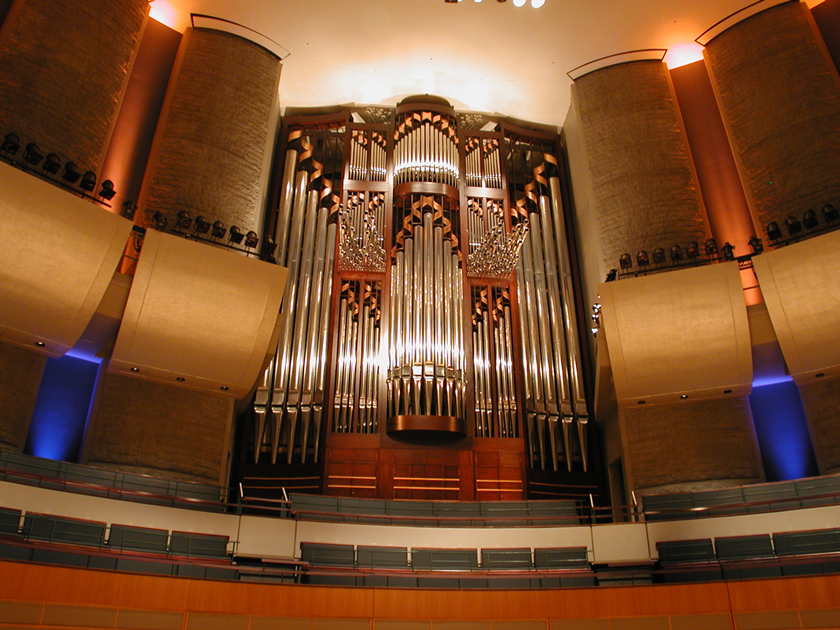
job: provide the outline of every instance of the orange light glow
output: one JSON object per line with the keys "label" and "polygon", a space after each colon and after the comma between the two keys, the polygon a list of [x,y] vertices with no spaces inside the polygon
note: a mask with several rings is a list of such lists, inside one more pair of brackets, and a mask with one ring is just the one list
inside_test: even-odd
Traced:
{"label": "orange light glow", "polygon": [[669,69],[677,68],[703,59],[703,47],[699,44],[695,42],[691,42],[670,48],[664,58],[664,60]]}
{"label": "orange light glow", "polygon": [[164,0],[154,0],[150,5],[150,17],[174,30],[178,31],[182,33],[190,26],[190,19],[189,14],[185,11]]}

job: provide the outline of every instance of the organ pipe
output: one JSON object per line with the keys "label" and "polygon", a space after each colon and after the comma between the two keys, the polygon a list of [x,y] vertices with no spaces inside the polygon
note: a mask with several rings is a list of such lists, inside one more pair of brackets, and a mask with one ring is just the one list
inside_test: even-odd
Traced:
{"label": "organ pipe", "polygon": [[289,129],[275,231],[279,263],[289,267],[289,286],[284,296],[278,348],[257,387],[254,405],[254,462],[262,456],[274,463],[317,462],[324,432],[354,434],[402,433],[409,436],[424,432],[524,440],[530,467],[571,471],[576,459],[587,469],[587,412],[558,164],[551,147],[501,131],[472,131],[459,138],[457,114],[442,103],[417,100],[399,105],[390,132],[384,122],[365,124],[354,114],[353,122],[304,125]]}

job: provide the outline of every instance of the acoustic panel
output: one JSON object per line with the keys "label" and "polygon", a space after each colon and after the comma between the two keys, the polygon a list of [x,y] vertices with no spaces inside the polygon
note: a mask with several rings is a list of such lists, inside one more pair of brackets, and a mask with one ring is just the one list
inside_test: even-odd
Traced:
{"label": "acoustic panel", "polygon": [[94,314],[120,261],[133,224],[129,221],[47,182],[4,163],[0,163],[0,293],[0,340],[43,352],[53,357],[60,357],[78,341]]}
{"label": "acoustic panel", "polygon": [[287,272],[286,268],[151,230],[147,234],[110,364],[110,371],[189,388],[222,392],[240,398],[247,394],[255,382],[273,345]]}
{"label": "acoustic panel", "polygon": [[762,254],[753,258],[753,263],[777,337],[789,371],[796,383],[801,386],[811,383],[817,373],[832,376],[840,375],[840,346],[836,339],[836,331],[840,323],[840,286],[835,279],[840,262],[840,232],[832,232]]}
{"label": "acoustic panel", "polygon": [[642,403],[672,402],[684,395],[692,398],[745,395],[751,391],[752,373],[751,345],[746,307],[737,263],[731,262],[599,284],[602,308],[603,333],[606,337],[619,406],[626,407]]}

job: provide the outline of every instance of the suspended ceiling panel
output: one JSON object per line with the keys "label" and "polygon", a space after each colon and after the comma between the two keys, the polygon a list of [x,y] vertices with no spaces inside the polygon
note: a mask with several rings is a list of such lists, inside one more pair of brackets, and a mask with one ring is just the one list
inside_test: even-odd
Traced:
{"label": "suspended ceiling panel", "polygon": [[55,358],[61,356],[76,344],[96,311],[121,258],[132,227],[132,223],[60,188],[4,163],[0,163],[0,177],[3,193],[0,197],[0,339],[47,353]]}
{"label": "suspended ceiling panel", "polygon": [[753,262],[767,308],[788,368],[795,381],[801,385],[811,382],[819,374],[830,376],[840,374],[840,344],[836,343],[840,325],[840,282],[836,279],[840,265],[840,232],[836,231],[754,257]]}
{"label": "suspended ceiling panel", "polygon": [[751,345],[746,307],[737,263],[731,262],[599,284],[602,308],[602,332],[606,337],[618,401],[621,407],[677,401],[684,395],[692,399],[744,395],[751,391],[752,373]]}
{"label": "suspended ceiling panel", "polygon": [[148,230],[110,364],[109,370],[174,385],[243,397],[250,391],[277,339],[275,333],[287,272],[285,268],[177,237]]}

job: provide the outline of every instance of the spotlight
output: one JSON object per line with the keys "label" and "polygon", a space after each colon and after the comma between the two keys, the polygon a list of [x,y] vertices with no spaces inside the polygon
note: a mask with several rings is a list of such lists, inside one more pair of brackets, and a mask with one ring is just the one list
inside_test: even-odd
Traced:
{"label": "spotlight", "polygon": [[53,175],[57,174],[59,170],[61,165],[59,156],[55,153],[51,153],[46,156],[45,162],[42,165],[42,169],[46,172]]}
{"label": "spotlight", "polygon": [[166,229],[168,225],[168,219],[161,211],[157,211],[153,216],[154,228],[159,231],[162,231]]}
{"label": "spotlight", "polygon": [[699,247],[697,242],[691,242],[687,245],[686,252],[686,256],[693,259],[699,257]]}
{"label": "spotlight", "polygon": [[645,266],[649,264],[650,260],[647,251],[642,250],[637,253],[636,257],[637,265],[640,266]]}
{"label": "spotlight", "polygon": [[661,248],[656,248],[653,252],[652,256],[654,264],[662,264],[666,261],[665,257],[665,253],[664,249],[660,247]]}
{"label": "spotlight", "polygon": [[210,222],[206,220],[205,216],[198,216],[195,220],[195,224],[194,229],[196,233],[207,234],[211,226]]}
{"label": "spotlight", "polygon": [[61,176],[64,181],[69,184],[73,184],[78,181],[82,174],[78,171],[78,167],[72,162],[68,161],[65,165]]}
{"label": "spotlight", "polygon": [[749,241],[749,244],[752,249],[754,254],[759,254],[764,251],[764,247],[762,241],[756,235],[752,235]]}
{"label": "spotlight", "polygon": [[834,208],[833,204],[826,204],[822,209],[823,217],[826,222],[832,222],[838,220],[840,217],[840,211]]}
{"label": "spotlight", "polygon": [[802,222],[805,228],[810,229],[817,227],[819,223],[817,217],[816,213],[813,209],[809,209],[804,213]]}
{"label": "spotlight", "polygon": [[188,211],[184,210],[179,211],[176,223],[178,228],[189,229],[192,223],[192,219]]}
{"label": "spotlight", "polygon": [[98,196],[106,200],[111,200],[116,194],[112,180],[104,180],[101,185],[100,192],[99,190]]}
{"label": "spotlight", "polygon": [[245,236],[237,226],[231,226],[229,230],[229,234],[228,238],[229,242],[236,244],[240,244]]}
{"label": "spotlight", "polygon": [[731,261],[735,259],[734,252],[734,247],[727,241],[722,247],[722,253],[723,259],[727,261]]}
{"label": "spotlight", "polygon": [[213,238],[219,239],[224,237],[227,231],[225,227],[224,223],[218,220],[213,223],[212,228],[212,234]]}
{"label": "spotlight", "polygon": [[683,251],[680,245],[676,244],[670,250],[670,257],[672,261],[678,261],[683,259]]}
{"label": "spotlight", "polygon": [[133,220],[135,213],[137,209],[137,204],[131,200],[127,200],[122,205],[122,216],[127,219]]}
{"label": "spotlight", "polygon": [[705,242],[705,254],[708,256],[715,256],[718,252],[717,245],[715,239],[711,238]]}
{"label": "spotlight", "polygon": [[245,243],[244,243],[247,248],[255,248],[259,242],[259,238],[253,230],[248,232],[245,238]]}
{"label": "spotlight", "polygon": [[79,188],[85,192],[93,192],[96,185],[96,174],[92,171],[87,171],[82,177],[79,183]]}
{"label": "spotlight", "polygon": [[260,259],[267,262],[276,263],[276,260],[273,255],[277,246],[274,242],[272,236],[265,236],[260,249]]}
{"label": "spotlight", "polygon": [[27,162],[33,165],[37,165],[44,157],[40,150],[38,146],[34,142],[28,144],[25,149],[22,155],[23,159]]}
{"label": "spotlight", "polygon": [[766,231],[768,238],[772,241],[782,238],[782,233],[778,223],[774,221],[770,223],[766,226]]}
{"label": "spotlight", "polygon": [[790,216],[785,219],[785,224],[788,231],[790,235],[798,234],[802,229],[802,225],[798,218],[794,216]]}
{"label": "spotlight", "polygon": [[0,148],[3,152],[8,153],[11,155],[15,155],[20,148],[20,139],[16,134],[12,133],[8,133],[5,137],[1,147]]}
{"label": "spotlight", "polygon": [[630,269],[632,266],[632,261],[631,257],[629,253],[625,253],[620,256],[620,261],[619,259],[621,269]]}

